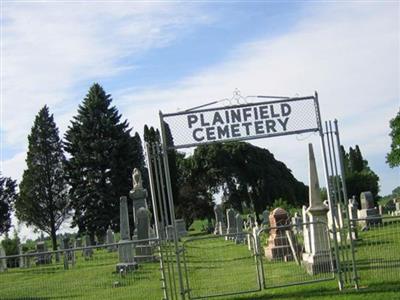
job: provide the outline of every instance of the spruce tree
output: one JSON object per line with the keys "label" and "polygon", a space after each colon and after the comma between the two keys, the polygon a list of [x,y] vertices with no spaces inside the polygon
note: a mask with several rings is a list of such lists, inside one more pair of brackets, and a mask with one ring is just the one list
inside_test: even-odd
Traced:
{"label": "spruce tree", "polygon": [[4,233],[8,232],[11,226],[11,213],[12,205],[17,198],[17,194],[15,189],[16,187],[16,182],[10,178],[2,177],[0,173],[0,235]]}
{"label": "spruce tree", "polygon": [[20,195],[15,203],[16,213],[19,220],[24,221],[29,225],[32,225],[49,234],[52,240],[53,250],[57,249],[56,233],[65,219],[68,217],[69,206],[68,187],[65,176],[65,158],[63,151],[62,142],[59,137],[59,132],[54,121],[53,115],[50,115],[48,107],[44,106],[39,112],[35,119],[34,124],[28,137],[29,144],[27,156],[26,160],[27,168],[24,172],[20,186]]}
{"label": "spruce tree", "polygon": [[107,94],[99,84],[94,84],[90,89],[66,133],[65,137],[66,141],[65,146],[66,151],[71,155],[67,164],[67,168],[72,206],[75,212],[73,219],[73,226],[78,226],[81,233],[88,231],[93,241],[95,233],[100,238],[104,236],[109,224],[114,229],[119,230],[119,196],[127,195],[132,187],[132,179],[131,174],[134,167],[143,168],[143,155],[139,136],[132,137],[127,120],[121,122],[121,116],[115,106],[111,106],[112,99],[111,95]]}

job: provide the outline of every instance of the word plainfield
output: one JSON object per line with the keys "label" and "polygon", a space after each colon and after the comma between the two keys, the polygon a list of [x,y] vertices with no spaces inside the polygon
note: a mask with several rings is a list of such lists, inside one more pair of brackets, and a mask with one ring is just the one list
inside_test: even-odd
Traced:
{"label": "word plainfield", "polygon": [[287,103],[282,103],[278,104],[268,104],[257,106],[248,106],[237,108],[232,108],[221,110],[200,112],[187,115],[187,122],[188,126],[192,131],[192,137],[197,142],[202,142],[225,139],[233,139],[261,135],[266,135],[275,133],[286,132],[288,127],[288,123],[290,119],[290,115],[292,111],[291,106]]}

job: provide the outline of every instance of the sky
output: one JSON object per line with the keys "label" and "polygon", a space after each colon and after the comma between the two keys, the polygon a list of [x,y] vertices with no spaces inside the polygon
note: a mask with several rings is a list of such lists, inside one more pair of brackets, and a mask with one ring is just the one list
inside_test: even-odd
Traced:
{"label": "sky", "polygon": [[[192,1],[188,2],[170,1],[1,1],[1,34],[0,171],[3,176],[11,177],[19,182],[26,165],[27,138],[35,116],[43,105],[48,105],[63,136],[84,97],[93,83],[98,82],[113,98],[113,103],[134,130],[142,134],[144,124],[159,126],[158,112],[176,112],[212,101],[231,97],[236,88],[243,95],[263,95],[308,96],[318,92],[323,121],[338,119],[342,144],[347,148],[358,144],[365,158],[380,178],[381,195],[389,194],[400,182],[400,169],[390,169],[385,162],[385,157],[390,148],[389,121],[400,109],[400,10],[398,1],[235,1]],[[307,184],[307,144],[313,142],[319,165],[320,183],[323,172],[318,136],[314,134],[258,140],[254,144],[268,149],[291,169],[296,178]],[[29,231],[14,220],[14,225],[27,236]]]}

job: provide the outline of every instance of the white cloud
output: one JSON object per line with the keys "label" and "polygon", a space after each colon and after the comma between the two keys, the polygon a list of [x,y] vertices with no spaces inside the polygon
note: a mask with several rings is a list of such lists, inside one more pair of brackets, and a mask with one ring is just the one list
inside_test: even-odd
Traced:
{"label": "white cloud", "polygon": [[2,98],[2,128],[5,133],[4,144],[21,147],[25,146],[26,137],[35,115],[43,105],[47,104],[61,111],[70,109],[70,101],[77,102],[76,86],[86,81],[94,81],[115,76],[127,69],[136,67],[132,64],[121,66],[121,60],[127,56],[135,57],[147,50],[167,45],[186,32],[192,25],[210,21],[201,13],[195,14],[189,8],[159,3],[59,3],[55,2],[37,3],[15,3],[5,2],[2,23],[3,32],[2,51],[2,59],[4,63],[1,70],[1,78],[3,83]]}
{"label": "white cloud", "polygon": [[[399,64],[399,3],[330,4],[307,6],[302,13],[303,19],[288,32],[273,38],[257,40],[232,49],[231,54],[219,63],[172,84],[168,88],[156,86],[140,90],[111,91],[118,106],[135,130],[141,131],[144,124],[158,125],[158,111],[171,112],[228,97],[238,87],[243,95],[258,94],[281,95],[312,95],[316,89],[319,93],[323,119],[339,118],[343,143],[347,146],[359,144],[366,158],[379,155],[383,158],[389,147],[388,122],[399,108]],[[2,113],[3,147],[12,146],[22,151],[3,163],[2,171],[5,175],[20,178],[24,166],[26,139],[35,114],[46,103],[53,107],[57,124],[64,131],[83,94],[77,95],[77,86],[106,78],[115,78],[129,68],[135,68],[134,63],[122,67],[120,62],[128,56],[134,58],[148,50],[168,45],[189,32],[192,26],[215,21],[210,14],[196,6],[153,3],[79,3],[16,3],[6,2],[3,17],[2,65],[1,78],[3,83],[2,98]],[[255,143],[269,149],[293,171],[296,177],[307,181],[307,143],[313,141],[315,150],[319,150],[318,137],[311,136],[300,142],[293,136],[259,141]],[[385,171],[381,176],[383,189],[387,191],[394,187],[397,172],[384,167],[384,159],[370,163]]]}
{"label": "white cloud", "polygon": [[[229,97],[234,88],[239,88],[244,95],[262,94],[273,95],[311,95],[318,89],[321,110],[323,119],[339,119],[343,144],[347,146],[359,144],[366,158],[378,153],[384,156],[390,144],[388,122],[399,108],[399,40],[400,32],[398,3],[382,5],[328,5],[318,9],[309,9],[308,18],[303,20],[288,33],[272,39],[260,40],[243,45],[233,50],[230,57],[218,65],[206,69],[199,73],[178,82],[172,87],[165,90],[153,88],[130,94],[125,91],[123,97],[136,105],[123,107],[123,113],[140,129],[145,124],[158,125],[158,110],[170,112],[191,107],[214,100]],[[294,137],[286,137],[256,143],[268,147],[278,159],[285,161],[299,178],[305,181],[307,177],[306,148],[305,143],[298,143]],[[393,186],[386,186],[386,182],[382,182],[382,188],[388,192]],[[318,139],[310,138],[306,140],[318,143]],[[394,173],[386,167],[388,173]]]}

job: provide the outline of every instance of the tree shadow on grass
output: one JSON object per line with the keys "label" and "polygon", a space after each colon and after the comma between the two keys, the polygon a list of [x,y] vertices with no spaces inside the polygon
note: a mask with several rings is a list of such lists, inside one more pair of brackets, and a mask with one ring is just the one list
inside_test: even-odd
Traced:
{"label": "tree shadow on grass", "polygon": [[346,300],[346,296],[378,293],[395,291],[399,291],[400,281],[388,281],[383,283],[382,282],[372,283],[367,286],[363,287],[358,290],[352,289],[348,289],[340,292],[337,288],[316,287],[307,289],[305,285],[303,289],[296,291],[286,291],[282,289],[282,292],[273,293],[265,294],[269,292],[265,290],[263,295],[251,295],[247,296],[243,295],[230,298],[231,300],[238,299],[244,300],[246,299],[251,300],[278,299],[306,299],[310,297],[317,298],[325,298],[331,296],[341,296]]}

